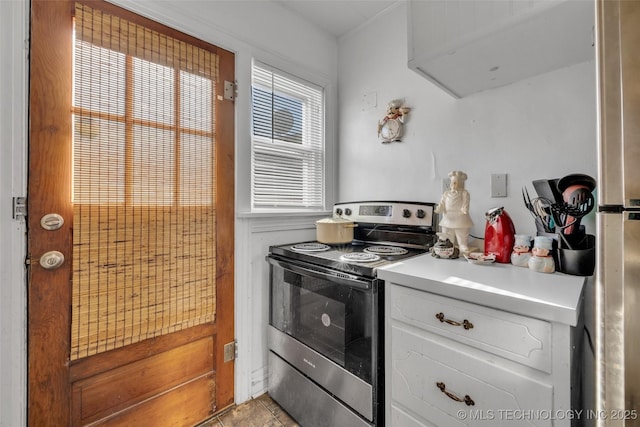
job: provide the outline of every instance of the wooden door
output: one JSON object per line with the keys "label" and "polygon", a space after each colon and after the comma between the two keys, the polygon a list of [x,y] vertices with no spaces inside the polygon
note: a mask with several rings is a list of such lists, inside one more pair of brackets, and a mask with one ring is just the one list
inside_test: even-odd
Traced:
{"label": "wooden door", "polygon": [[[234,402],[234,361],[225,362],[224,345],[233,342],[234,142],[234,96],[224,95],[225,81],[234,82],[234,54],[100,1],[32,0],[30,54],[30,122],[28,212],[28,425],[193,425]],[[151,83],[138,77],[151,69]]]}

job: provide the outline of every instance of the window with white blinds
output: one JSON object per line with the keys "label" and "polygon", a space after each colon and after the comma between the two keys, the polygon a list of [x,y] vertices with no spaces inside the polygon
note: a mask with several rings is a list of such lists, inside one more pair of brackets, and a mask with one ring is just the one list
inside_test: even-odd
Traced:
{"label": "window with white blinds", "polygon": [[252,205],[254,209],[269,208],[316,210],[324,208],[325,180],[324,94],[322,88],[262,64],[254,62],[252,69],[252,124],[251,128],[252,146]]}

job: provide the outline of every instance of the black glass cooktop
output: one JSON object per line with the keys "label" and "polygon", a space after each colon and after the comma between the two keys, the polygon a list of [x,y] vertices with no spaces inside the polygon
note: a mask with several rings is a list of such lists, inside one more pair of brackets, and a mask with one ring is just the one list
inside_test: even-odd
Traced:
{"label": "black glass cooktop", "polygon": [[340,245],[325,245],[321,243],[311,241],[269,247],[272,255],[305,262],[336,270],[368,277],[376,277],[376,269],[417,255],[425,253],[427,249],[409,248],[402,248],[390,245],[382,245],[378,243],[361,243],[357,242]]}

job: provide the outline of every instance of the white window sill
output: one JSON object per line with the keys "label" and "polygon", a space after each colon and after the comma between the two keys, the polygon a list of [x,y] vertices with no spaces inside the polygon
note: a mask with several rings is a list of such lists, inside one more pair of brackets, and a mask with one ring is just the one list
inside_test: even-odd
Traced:
{"label": "white window sill", "polygon": [[246,211],[240,212],[236,212],[236,217],[241,218],[267,218],[274,217],[279,218],[284,217],[327,216],[332,216],[332,210],[326,211],[309,211],[303,210],[299,211],[289,210],[281,210],[273,209],[275,210]]}

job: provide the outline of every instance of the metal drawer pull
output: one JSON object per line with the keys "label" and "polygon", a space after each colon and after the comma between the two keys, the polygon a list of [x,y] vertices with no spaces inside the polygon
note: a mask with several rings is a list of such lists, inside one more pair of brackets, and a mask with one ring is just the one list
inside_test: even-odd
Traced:
{"label": "metal drawer pull", "polygon": [[471,406],[475,405],[475,403],[471,398],[469,395],[465,395],[463,399],[450,392],[446,391],[446,387],[444,383],[442,382],[437,382],[436,385],[440,390],[442,392],[448,396],[450,398],[455,401],[460,402],[464,402],[467,406]]}
{"label": "metal drawer pull", "polygon": [[440,320],[440,322],[445,322],[451,325],[456,326],[461,326],[466,330],[474,328],[473,324],[466,319],[464,319],[462,323],[450,319],[446,319],[444,314],[441,312],[435,315],[436,318]]}

